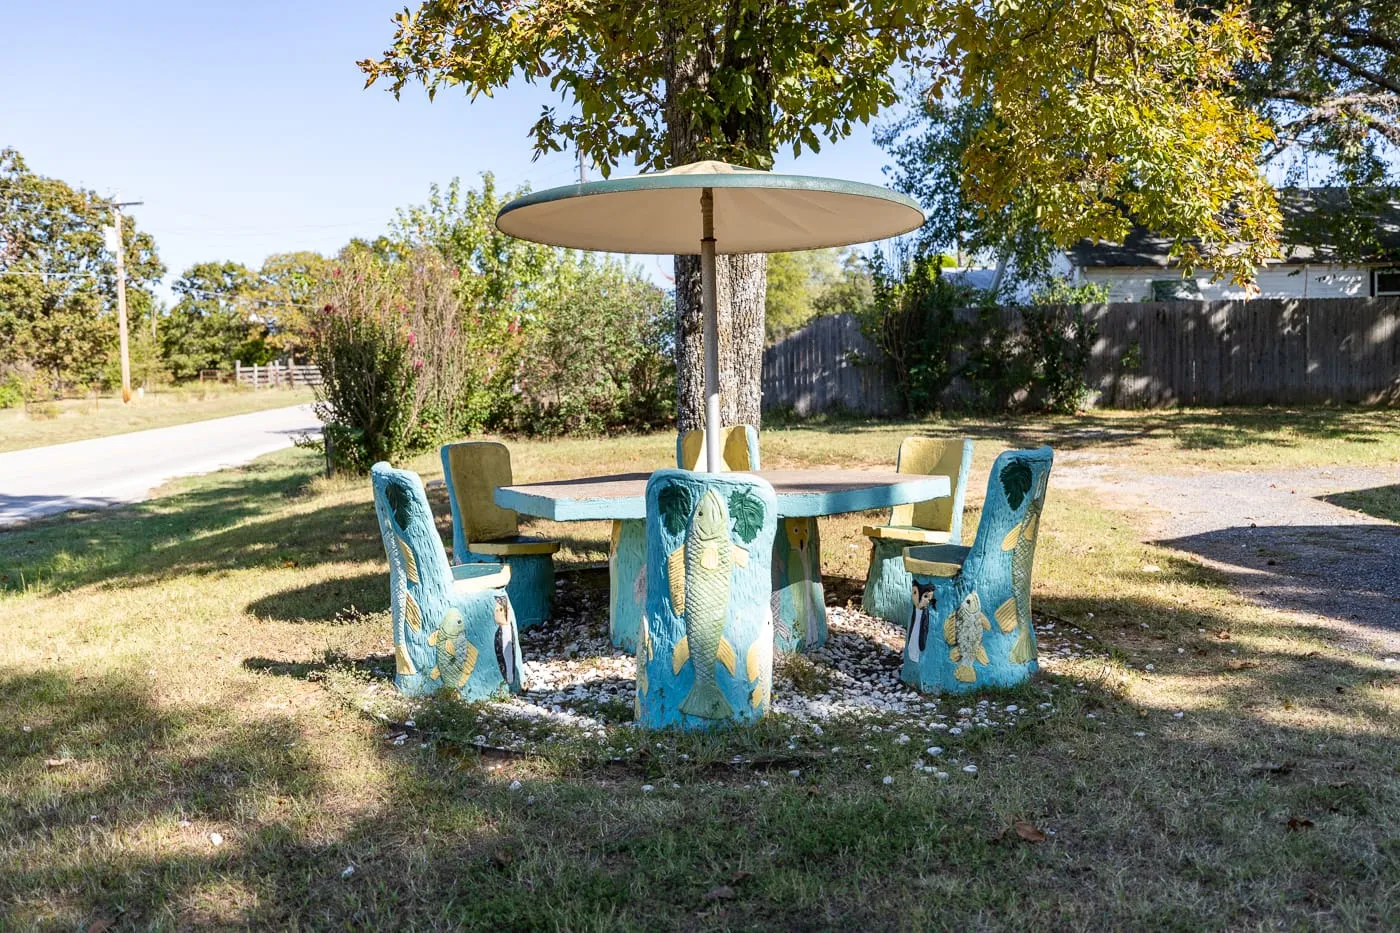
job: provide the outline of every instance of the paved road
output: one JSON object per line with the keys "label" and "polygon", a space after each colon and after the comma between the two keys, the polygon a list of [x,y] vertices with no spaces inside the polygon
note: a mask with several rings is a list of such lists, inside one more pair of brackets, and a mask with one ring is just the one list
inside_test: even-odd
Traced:
{"label": "paved road", "polygon": [[168,427],[0,454],[0,527],[68,510],[97,508],[145,499],[153,489],[174,478],[202,473],[242,464],[264,454],[291,446],[296,437],[320,432],[320,424],[309,405],[301,405]]}

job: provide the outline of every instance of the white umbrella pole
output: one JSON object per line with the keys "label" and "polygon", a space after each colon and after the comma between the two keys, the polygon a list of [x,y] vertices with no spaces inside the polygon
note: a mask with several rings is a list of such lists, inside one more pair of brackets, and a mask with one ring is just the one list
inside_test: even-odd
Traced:
{"label": "white umbrella pole", "polygon": [[721,438],[719,382],[716,265],[716,245],[714,235],[713,190],[707,187],[702,190],[701,202],[703,238],[701,244],[703,337],[705,361],[705,433],[706,471],[719,472],[721,468]]}

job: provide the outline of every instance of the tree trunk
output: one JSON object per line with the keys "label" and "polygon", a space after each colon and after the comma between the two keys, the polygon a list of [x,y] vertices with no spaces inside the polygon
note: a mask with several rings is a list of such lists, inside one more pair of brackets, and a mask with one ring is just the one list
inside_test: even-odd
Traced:
{"label": "tree trunk", "polygon": [[[761,377],[766,289],[766,257],[761,255],[717,256],[717,301],[721,395],[721,418],[724,424],[760,424]],[[714,46],[681,41],[679,31],[694,26],[688,23],[666,42],[666,115],[671,168],[710,155],[701,151],[702,141],[710,148],[734,141],[749,149],[766,152],[770,119],[768,107],[757,108],[738,120],[725,119],[723,130],[727,140],[707,140],[698,112],[684,103],[685,96],[708,88],[717,57]],[[699,255],[675,256],[677,403],[678,430],[684,432],[704,427],[704,364],[701,269]],[[760,88],[767,96],[766,66]]]}
{"label": "tree trunk", "polygon": [[[765,335],[766,257],[760,253],[717,257],[717,300],[721,394],[721,418],[725,425],[744,424],[761,425],[761,370]],[[680,433],[704,427],[704,367],[700,256],[676,256],[675,261],[677,327],[675,352],[678,371],[677,423]]]}

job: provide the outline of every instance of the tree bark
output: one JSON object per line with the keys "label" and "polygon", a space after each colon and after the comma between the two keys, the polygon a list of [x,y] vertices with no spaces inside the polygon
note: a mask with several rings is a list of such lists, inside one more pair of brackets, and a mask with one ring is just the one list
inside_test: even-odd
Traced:
{"label": "tree bark", "polygon": [[[721,394],[721,418],[725,425],[745,423],[759,427],[761,416],[761,378],[766,288],[766,257],[761,255],[717,256],[717,300]],[[706,157],[702,149],[738,142],[741,148],[766,152],[771,120],[768,108],[763,106],[736,118],[728,114],[723,122],[724,140],[707,140],[699,115],[685,103],[687,96],[707,89],[716,65],[717,52],[713,42],[696,44],[682,38],[694,24],[672,26],[666,42],[666,110],[670,168]],[[701,268],[699,255],[675,256],[677,403],[677,422],[680,433],[704,426],[704,363]],[[767,92],[766,67],[760,68],[762,94]],[[725,28],[720,35],[732,34],[732,28]]]}

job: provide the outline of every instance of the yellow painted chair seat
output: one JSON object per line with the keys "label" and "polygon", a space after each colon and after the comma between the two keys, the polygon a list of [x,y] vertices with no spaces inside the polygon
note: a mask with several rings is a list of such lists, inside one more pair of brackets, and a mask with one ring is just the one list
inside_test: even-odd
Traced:
{"label": "yellow painted chair seat", "polygon": [[960,573],[971,548],[967,546],[944,544],[942,545],[925,545],[905,548],[903,561],[906,569],[912,576],[937,577],[954,577]]}
{"label": "yellow painted chair seat", "polygon": [[506,587],[510,581],[511,569],[508,564],[479,562],[452,566],[453,588],[456,592],[463,593],[477,592]]}
{"label": "yellow painted chair seat", "polygon": [[880,525],[876,526],[865,526],[861,533],[870,538],[907,542],[915,544],[947,544],[950,540],[952,532],[945,530],[936,530],[907,525]]}
{"label": "yellow painted chair seat", "polygon": [[561,542],[538,537],[517,535],[512,537],[495,540],[467,542],[468,551],[474,554],[496,556],[551,555],[557,552]]}

